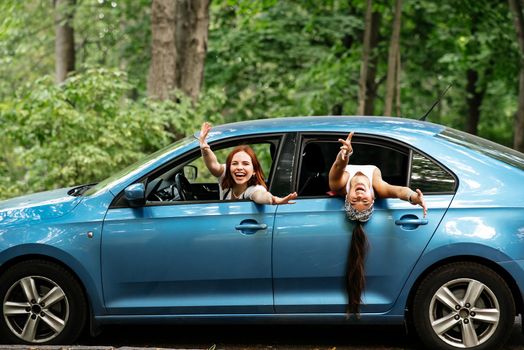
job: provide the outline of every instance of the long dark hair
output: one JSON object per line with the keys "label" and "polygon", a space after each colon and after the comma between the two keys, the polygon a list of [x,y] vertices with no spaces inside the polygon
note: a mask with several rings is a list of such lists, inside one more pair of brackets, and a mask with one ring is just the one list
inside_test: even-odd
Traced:
{"label": "long dark hair", "polygon": [[247,145],[241,145],[234,148],[230,153],[227,158],[226,163],[226,168],[225,175],[221,183],[222,188],[232,188],[235,183],[232,177],[230,170],[232,159],[235,154],[242,151],[248,154],[251,159],[254,171],[254,176],[248,181],[247,185],[250,186],[257,185],[261,185],[267,189],[267,186],[264,179],[264,174],[260,163],[257,158],[255,153],[251,147]]}
{"label": "long dark hair", "polygon": [[347,309],[348,313],[358,314],[360,310],[361,298],[361,294],[365,287],[365,283],[364,264],[369,246],[366,234],[360,221],[356,221],[353,229],[348,258],[347,263],[347,286],[348,302]]}

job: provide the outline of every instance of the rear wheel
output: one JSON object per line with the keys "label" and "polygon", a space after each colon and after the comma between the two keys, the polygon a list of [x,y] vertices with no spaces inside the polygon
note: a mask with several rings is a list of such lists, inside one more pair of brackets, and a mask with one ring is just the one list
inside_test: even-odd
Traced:
{"label": "rear wheel", "polygon": [[505,281],[496,273],[482,264],[468,262],[450,264],[441,267],[429,274],[422,282],[415,295],[413,306],[413,318],[414,326],[421,340],[429,347],[433,349],[496,349],[501,347],[507,340],[511,332],[515,316],[515,306],[511,292]]}
{"label": "rear wheel", "polygon": [[77,282],[70,272],[56,264],[41,260],[32,260],[20,263],[10,268],[0,278],[0,300],[2,300],[2,316],[0,320],[0,336],[12,343],[40,344],[66,344],[74,342],[84,328],[86,317],[86,305],[82,290]]}

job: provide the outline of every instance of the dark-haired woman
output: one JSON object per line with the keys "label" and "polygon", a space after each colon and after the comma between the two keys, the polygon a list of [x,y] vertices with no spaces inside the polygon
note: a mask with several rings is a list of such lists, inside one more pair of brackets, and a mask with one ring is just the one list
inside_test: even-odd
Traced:
{"label": "dark-haired woman", "polygon": [[234,148],[232,152],[227,156],[226,164],[220,164],[212,151],[206,141],[207,136],[212,126],[207,122],[202,124],[199,139],[200,147],[205,165],[214,176],[218,178],[220,197],[221,200],[228,200],[249,199],[259,204],[294,204],[293,200],[297,197],[296,191],[282,198],[271,194],[267,189],[262,168],[252,148],[246,145],[242,145]]}
{"label": "dark-haired woman", "polygon": [[419,205],[423,208],[424,218],[427,213],[427,209],[422,192],[418,189],[414,191],[407,187],[390,185],[382,179],[381,172],[375,165],[347,165],[353,152],[351,141],[354,134],[352,131],[345,140],[339,139],[342,145],[329,174],[329,183],[330,189],[338,194],[345,196],[345,209],[348,219],[355,222],[349,252],[347,270],[348,312],[358,314],[361,301],[361,293],[365,286],[364,271],[364,264],[368,247],[367,238],[362,225],[372,217],[375,197],[386,198],[397,198],[405,200],[414,205]]}

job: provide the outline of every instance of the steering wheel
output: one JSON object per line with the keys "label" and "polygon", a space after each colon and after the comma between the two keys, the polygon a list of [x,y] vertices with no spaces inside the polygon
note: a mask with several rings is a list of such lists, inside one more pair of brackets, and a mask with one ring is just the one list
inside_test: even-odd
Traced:
{"label": "steering wheel", "polygon": [[182,200],[186,201],[189,200],[194,200],[196,199],[193,193],[190,182],[187,179],[182,173],[177,173],[174,180],[174,184]]}

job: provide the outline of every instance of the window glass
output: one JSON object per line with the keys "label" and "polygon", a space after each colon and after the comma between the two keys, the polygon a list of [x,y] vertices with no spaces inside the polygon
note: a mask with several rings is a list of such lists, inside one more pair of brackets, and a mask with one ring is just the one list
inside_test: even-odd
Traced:
{"label": "window glass", "polygon": [[413,152],[410,186],[413,189],[420,189],[424,194],[431,193],[447,193],[455,191],[455,180],[451,174],[434,162],[426,157],[416,152]]}

